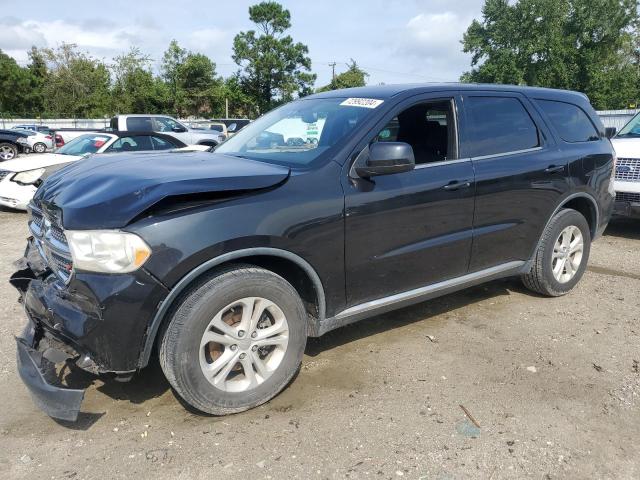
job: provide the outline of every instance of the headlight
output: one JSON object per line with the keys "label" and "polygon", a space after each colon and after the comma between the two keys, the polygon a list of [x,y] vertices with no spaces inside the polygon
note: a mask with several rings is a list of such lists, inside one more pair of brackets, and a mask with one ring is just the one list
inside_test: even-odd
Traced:
{"label": "headlight", "polygon": [[136,270],[144,264],[151,254],[151,249],[141,238],[134,234],[125,232],[106,230],[64,231],[69,244],[73,260],[74,269],[106,273],[128,273]]}
{"label": "headlight", "polygon": [[16,142],[22,144],[27,144],[28,142],[28,140],[27,139],[23,137],[20,137],[16,139]]}
{"label": "headlight", "polygon": [[13,176],[11,180],[17,183],[25,185],[30,185],[36,182],[42,175],[45,171],[45,168],[40,168],[38,169],[30,170],[18,173]]}

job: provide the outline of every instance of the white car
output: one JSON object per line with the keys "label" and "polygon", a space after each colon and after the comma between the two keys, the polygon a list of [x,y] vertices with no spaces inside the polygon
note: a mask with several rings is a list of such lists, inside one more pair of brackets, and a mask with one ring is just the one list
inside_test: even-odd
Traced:
{"label": "white car", "polygon": [[617,215],[640,218],[640,112],[629,121],[611,141],[616,152],[617,158],[614,187],[616,194],[616,200],[614,212]]}
{"label": "white car", "polygon": [[37,153],[44,153],[48,150],[53,149],[54,145],[53,135],[46,133],[40,132],[33,130],[22,129],[14,128],[14,130],[24,133],[28,135],[27,140],[27,145],[30,150]]}
{"label": "white car", "polygon": [[47,153],[36,156],[23,157],[7,161],[0,164],[0,205],[14,209],[25,210],[42,180],[58,169],[93,154],[129,152],[149,152],[166,150],[181,151],[204,151],[210,148],[206,146],[187,146],[182,142],[170,136],[156,133],[139,134],[128,132],[100,133],[83,134],[66,144],[54,153]]}

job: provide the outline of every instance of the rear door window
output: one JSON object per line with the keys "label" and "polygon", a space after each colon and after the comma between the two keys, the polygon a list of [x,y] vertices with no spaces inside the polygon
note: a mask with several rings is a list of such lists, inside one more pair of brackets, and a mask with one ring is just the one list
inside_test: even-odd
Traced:
{"label": "rear door window", "polygon": [[530,149],[540,146],[540,136],[536,125],[520,100],[514,97],[480,96],[467,96],[464,102],[464,106],[466,114],[466,149],[468,156],[473,157],[496,155]]}
{"label": "rear door window", "polygon": [[151,117],[128,117],[126,120],[127,127],[127,131],[152,131],[152,124]]}
{"label": "rear door window", "polygon": [[591,121],[586,114],[580,107],[569,103],[547,100],[536,100],[537,103],[547,116],[563,140],[571,143],[593,141],[599,140],[599,134]]}

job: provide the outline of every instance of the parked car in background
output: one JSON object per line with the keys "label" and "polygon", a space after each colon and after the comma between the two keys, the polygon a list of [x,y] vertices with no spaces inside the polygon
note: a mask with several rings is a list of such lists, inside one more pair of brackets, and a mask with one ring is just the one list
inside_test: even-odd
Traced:
{"label": "parked car in background", "polygon": [[241,118],[223,118],[219,119],[210,119],[211,122],[221,123],[225,124],[227,128],[228,136],[232,136],[247,125],[251,123],[251,119]]}
{"label": "parked car in background", "polygon": [[170,116],[160,115],[151,115],[138,114],[134,115],[119,115],[111,119],[110,128],[115,131],[127,131],[131,132],[144,131],[152,131],[166,134],[174,137],[188,145],[204,145],[212,147],[217,145],[225,140],[224,134],[215,130],[198,130],[190,128],[186,126]]}
{"label": "parked car in background", "polygon": [[[324,92],[287,104],[261,117],[209,153],[173,155],[94,157],[53,174],[40,186],[30,206],[29,228],[33,235],[11,281],[20,293],[28,323],[17,343],[19,374],[41,408],[56,418],[76,420],[84,393],[48,383],[42,371],[66,360],[92,373],[109,373],[125,381],[148,364],[154,351],[173,390],[191,407],[215,415],[235,413],[263,404],[287,386],[299,370],[307,339],[371,316],[502,277],[521,276],[527,289],[549,297],[570,293],[586,270],[591,244],[606,228],[613,206],[613,149],[587,97],[575,92],[497,85],[436,84],[421,86],[379,86]],[[317,137],[299,137],[300,121],[317,130]]]}
{"label": "parked car in background", "polygon": [[64,144],[69,142],[78,137],[84,135],[88,133],[105,131],[104,129],[98,128],[62,128],[58,129],[55,129],[54,132],[56,136],[56,143],[64,145]]}
{"label": "parked car in background", "polygon": [[49,127],[44,125],[34,124],[23,124],[12,127],[12,129],[27,130],[31,130],[47,134],[50,134],[53,130]]}
{"label": "parked car in background", "polygon": [[227,126],[223,123],[219,122],[203,121],[199,121],[190,123],[190,127],[195,130],[213,130],[221,133],[223,139],[228,138],[228,133]]}
{"label": "parked car in background", "polygon": [[153,132],[147,133],[113,132],[109,133],[91,133],[83,135],[74,139],[53,153],[17,159],[0,164],[0,205],[21,210],[26,210],[28,204],[42,180],[57,170],[71,163],[94,154],[129,152],[158,151],[187,148],[188,146],[173,137]]}
{"label": "parked car in background", "polygon": [[17,130],[0,130],[0,162],[11,160],[17,157],[19,153],[25,152],[29,149],[27,137],[29,136],[25,133]]}
{"label": "parked car in background", "polygon": [[629,121],[611,141],[616,152],[617,157],[614,188],[616,192],[616,200],[614,212],[616,215],[640,218],[640,112]]}
{"label": "parked car in background", "polygon": [[33,130],[21,129],[15,129],[13,130],[27,134],[27,142],[28,150],[32,152],[39,153],[43,153],[54,148],[54,138],[51,133],[39,132]]}

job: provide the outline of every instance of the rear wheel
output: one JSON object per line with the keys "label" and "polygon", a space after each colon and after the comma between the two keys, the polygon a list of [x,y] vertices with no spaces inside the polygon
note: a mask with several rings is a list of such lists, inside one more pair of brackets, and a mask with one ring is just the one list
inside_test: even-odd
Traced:
{"label": "rear wheel", "polygon": [[591,236],[588,224],[583,215],[573,209],[565,209],[558,212],[546,228],[541,241],[535,254],[531,271],[522,277],[523,282],[526,287],[538,293],[549,296],[560,296],[569,292],[580,280],[586,268],[590,251]]}
{"label": "rear wheel", "polygon": [[47,147],[46,146],[44,143],[39,142],[33,145],[33,151],[37,153],[42,153],[46,152]]}
{"label": "rear wheel", "polygon": [[219,415],[240,412],[264,403],[279,393],[293,377],[299,368],[306,343],[306,311],[296,291],[286,280],[270,271],[250,266],[240,266],[225,270],[205,280],[185,294],[166,328],[160,344],[160,360],[164,373],[178,395],[191,406],[203,412]]}
{"label": "rear wheel", "polygon": [[0,145],[0,161],[11,160],[18,156],[18,151],[17,147],[10,143],[2,142]]}

